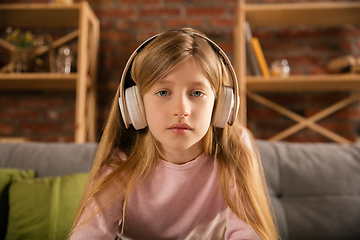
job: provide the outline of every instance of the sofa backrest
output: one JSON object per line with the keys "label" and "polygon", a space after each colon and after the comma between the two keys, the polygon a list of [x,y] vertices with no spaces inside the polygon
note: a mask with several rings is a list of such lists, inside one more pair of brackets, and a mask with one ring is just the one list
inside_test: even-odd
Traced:
{"label": "sofa backrest", "polygon": [[263,164],[270,195],[282,239],[287,240],[337,239],[339,240],[360,239],[360,144],[344,145],[333,143],[298,143],[272,142],[256,140]]}
{"label": "sofa backrest", "polygon": [[35,170],[38,177],[57,176],[61,176],[74,173],[83,172],[88,172],[90,169],[96,153],[97,144],[93,143],[78,144],[74,143],[50,143],[28,142],[26,143],[0,143],[0,168],[8,168],[31,169]]}
{"label": "sofa backrest", "polygon": [[[324,239],[328,240],[335,239],[341,240],[360,239],[360,143],[349,145],[343,145],[332,143],[318,143],[314,144],[306,143],[271,142],[260,140],[256,140],[263,164],[270,195],[282,240],[317,240]],[[70,143],[0,143],[0,168],[34,169],[39,177],[66,175],[73,173],[89,171],[96,153],[97,144],[93,143],[80,144]]]}

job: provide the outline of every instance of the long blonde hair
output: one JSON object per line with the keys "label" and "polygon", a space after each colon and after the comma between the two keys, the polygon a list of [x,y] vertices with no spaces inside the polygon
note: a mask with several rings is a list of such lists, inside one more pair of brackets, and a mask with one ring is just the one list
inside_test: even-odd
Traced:
{"label": "long blonde hair", "polygon": [[[211,126],[205,136],[203,143],[204,152],[208,155],[214,155],[219,164],[218,180],[222,190],[223,197],[232,211],[240,218],[249,224],[263,239],[270,240],[278,238],[266,189],[261,163],[256,153],[256,148],[249,149],[241,140],[242,128],[238,120],[232,127],[228,125],[222,129]],[[113,185],[116,179],[116,186],[119,192],[123,192],[125,196],[123,206],[123,224],[124,222],[126,205],[129,195],[139,181],[143,179],[152,170],[159,155],[156,139],[152,135],[148,128],[137,130],[131,127],[126,129],[119,110],[118,104],[119,92],[118,88],[111,110],[108,121],[105,127],[82,199],[74,221],[73,231],[77,226],[87,204],[95,195]],[[218,95],[224,82],[228,82],[229,73],[221,58],[203,38],[194,34],[195,30],[186,28],[178,30],[172,30],[161,34],[140,51],[133,62],[131,70],[131,77],[138,87],[142,96],[151,86],[177,66],[190,58],[198,62],[208,79],[214,91]],[[119,150],[127,155],[127,160],[122,162],[114,162],[113,157],[114,149]],[[99,180],[99,171],[105,166],[114,166],[114,171]]]}

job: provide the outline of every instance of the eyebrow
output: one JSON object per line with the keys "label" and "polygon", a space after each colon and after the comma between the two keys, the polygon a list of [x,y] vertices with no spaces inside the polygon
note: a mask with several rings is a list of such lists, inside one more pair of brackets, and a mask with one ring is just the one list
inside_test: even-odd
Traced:
{"label": "eyebrow", "polygon": [[166,80],[163,78],[161,79],[159,79],[159,80],[154,83],[156,84],[172,84],[172,81]]}
{"label": "eyebrow", "polygon": [[194,81],[196,82],[192,82],[191,85],[194,86],[206,87],[210,87],[211,89],[211,85],[209,82],[209,86],[205,84],[203,83],[205,82],[198,81]]}
{"label": "eyebrow", "polygon": [[[189,85],[196,86],[202,86],[207,87],[207,86],[203,81],[199,81],[195,80],[196,81],[192,81]],[[175,82],[163,79],[159,79],[161,80],[158,80],[156,84],[167,84],[174,85],[175,83]],[[211,85],[210,83],[210,87],[211,89]]]}

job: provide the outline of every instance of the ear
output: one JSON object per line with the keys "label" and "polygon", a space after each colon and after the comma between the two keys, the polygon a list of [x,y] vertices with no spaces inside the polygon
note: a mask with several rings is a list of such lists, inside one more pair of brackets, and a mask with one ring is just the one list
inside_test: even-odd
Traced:
{"label": "ear", "polygon": [[126,89],[125,92],[125,96],[127,112],[128,112],[130,121],[129,123],[133,125],[133,127],[137,130],[145,128],[147,124],[144,107],[142,97],[139,90],[137,86],[133,86],[131,87]]}
{"label": "ear", "polygon": [[234,96],[233,89],[230,87],[226,86],[222,86],[215,108],[214,112],[213,121],[213,125],[216,127],[220,128],[224,128],[229,121],[232,117],[234,108]]}

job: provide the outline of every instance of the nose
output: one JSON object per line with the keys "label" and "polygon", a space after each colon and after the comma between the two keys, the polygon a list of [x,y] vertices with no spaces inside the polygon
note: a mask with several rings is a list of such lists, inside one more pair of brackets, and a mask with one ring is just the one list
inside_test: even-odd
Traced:
{"label": "nose", "polygon": [[189,116],[191,111],[190,110],[190,104],[189,100],[186,96],[182,95],[173,98],[173,115],[179,118],[183,118]]}

